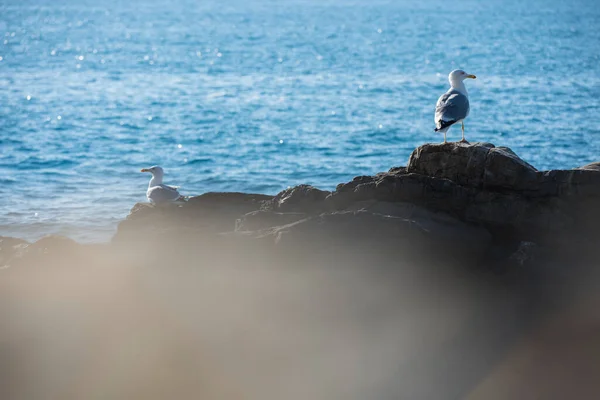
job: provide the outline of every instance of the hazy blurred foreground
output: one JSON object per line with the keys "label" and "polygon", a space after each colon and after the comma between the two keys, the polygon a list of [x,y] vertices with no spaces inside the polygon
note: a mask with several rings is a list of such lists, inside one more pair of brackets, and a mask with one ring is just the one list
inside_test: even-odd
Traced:
{"label": "hazy blurred foreground", "polygon": [[570,171],[538,171],[521,161],[512,151],[487,144],[449,145],[426,145],[416,149],[407,165],[370,177],[358,177],[330,193],[302,185],[272,196],[233,193],[197,195],[181,207],[135,206],[110,245],[79,244],[65,238],[49,237],[32,244],[16,239],[0,238],[0,318],[0,394],[2,399],[319,399],[588,399],[600,395],[600,306],[598,258],[598,164]]}
{"label": "hazy blurred foreground", "polygon": [[382,251],[359,252],[341,248],[337,254],[304,254],[291,258],[215,243],[197,243],[197,247],[171,245],[166,252],[159,243],[138,244],[126,250],[117,247],[52,243],[55,239],[41,240],[22,261],[2,271],[0,308],[3,322],[1,349],[1,386],[4,399],[157,399],[180,398],[225,399],[438,399],[461,398],[472,392],[475,399],[536,398],[528,394],[543,394],[542,398],[589,398],[600,389],[595,378],[600,361],[598,327],[598,271],[562,264],[562,271],[513,271],[504,277],[482,269],[468,270],[450,263],[389,259]]}

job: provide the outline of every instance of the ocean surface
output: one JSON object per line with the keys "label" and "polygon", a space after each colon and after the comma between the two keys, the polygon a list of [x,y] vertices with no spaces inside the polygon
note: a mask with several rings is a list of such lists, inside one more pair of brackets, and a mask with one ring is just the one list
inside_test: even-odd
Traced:
{"label": "ocean surface", "polygon": [[[472,111],[465,124],[467,139],[508,146],[538,169],[574,168],[600,159],[600,7],[597,0],[467,1],[428,0],[284,1],[250,0],[156,1],[0,0],[0,234],[33,240],[52,232],[88,242],[108,240],[135,203],[144,201],[149,177],[138,170],[157,164],[166,169],[165,183],[181,186],[182,195],[195,195],[210,191],[242,191],[274,194],[289,186],[305,183],[328,189],[357,175],[371,174],[405,164],[413,148],[425,142],[441,142],[442,136],[432,131],[435,100],[447,89],[447,73],[458,67],[478,76],[477,81],[467,81]],[[449,131],[449,140],[460,140],[460,128]]]}

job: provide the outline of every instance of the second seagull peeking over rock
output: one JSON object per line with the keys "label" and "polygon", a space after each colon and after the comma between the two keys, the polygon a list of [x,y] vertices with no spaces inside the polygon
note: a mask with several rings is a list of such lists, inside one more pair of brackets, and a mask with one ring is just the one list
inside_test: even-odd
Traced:
{"label": "second seagull peeking over rock", "polygon": [[141,172],[148,172],[152,174],[152,178],[151,178],[148,186],[147,195],[148,200],[153,204],[161,204],[173,202],[180,200],[184,200],[183,196],[180,195],[177,187],[162,184],[164,172],[160,166],[153,166],[153,167],[141,169]]}
{"label": "second seagull peeking over rock", "polygon": [[450,73],[448,78],[450,83],[451,88],[439,98],[436,105],[434,121],[436,126],[435,131],[444,133],[444,144],[446,141],[446,133],[449,128],[460,121],[462,128],[462,138],[461,142],[466,142],[464,134],[464,120],[469,114],[470,109],[468,95],[464,82],[466,78],[476,79],[475,75],[468,74],[462,70],[455,70]]}

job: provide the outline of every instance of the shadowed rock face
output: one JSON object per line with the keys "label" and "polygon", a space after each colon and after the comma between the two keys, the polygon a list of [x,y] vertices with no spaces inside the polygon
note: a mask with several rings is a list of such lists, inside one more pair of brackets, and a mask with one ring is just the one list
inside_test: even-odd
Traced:
{"label": "shadowed rock face", "polygon": [[296,211],[316,213],[325,209],[323,201],[331,192],[320,190],[309,185],[299,185],[284,190],[278,194],[269,202],[265,203],[265,208],[281,212],[292,212]]}
{"label": "shadowed rock face", "polygon": [[[597,322],[600,244],[600,170],[597,162],[574,170],[538,171],[509,149],[488,144],[445,143],[423,145],[413,152],[407,166],[341,183],[331,193],[303,184],[274,195],[235,193],[207,193],[178,204],[159,206],[136,204],[109,245],[83,245],[62,237],[47,237],[32,244],[14,238],[0,238],[0,313],[3,323],[0,368],[0,386],[6,398],[128,398],[279,399],[407,399],[488,398],[499,393],[511,393],[511,398],[546,398],[548,393],[563,398],[597,398],[600,391],[595,375],[574,374],[567,379],[547,380],[545,360],[560,355],[562,369],[596,371],[597,358],[580,345],[597,348]],[[541,385],[560,383],[566,386],[541,391],[516,379],[513,371],[524,371]]]}
{"label": "shadowed rock face", "polygon": [[266,202],[272,201],[273,197],[268,195],[239,193],[209,193],[189,198],[187,202],[181,203],[173,203],[157,206],[146,203],[139,203],[134,206],[124,222],[120,222],[117,233],[112,240],[116,242],[128,240],[143,240],[149,236],[169,235],[181,230],[188,232],[195,232],[199,234],[211,234],[234,230],[236,220],[245,214],[262,208]]}

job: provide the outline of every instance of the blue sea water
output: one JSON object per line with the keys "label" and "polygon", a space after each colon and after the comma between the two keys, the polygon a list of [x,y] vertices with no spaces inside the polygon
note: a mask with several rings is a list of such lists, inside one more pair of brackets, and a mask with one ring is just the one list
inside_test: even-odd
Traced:
{"label": "blue sea water", "polygon": [[[293,0],[289,1],[249,0],[158,1],[4,0],[0,4],[0,234],[33,239],[53,232],[84,241],[106,241],[135,202],[144,201],[149,176],[139,173],[140,168],[158,164],[166,169],[166,183],[182,186],[182,194],[194,195],[209,191],[238,191],[272,193],[303,182],[328,189],[357,175],[371,174],[405,164],[415,145],[442,140],[433,130],[433,109],[438,96],[447,89],[447,72],[459,67],[479,77],[467,83],[471,100],[471,114],[466,123],[467,139],[508,146],[539,169],[574,168],[600,159],[600,8],[596,0],[468,1]],[[449,140],[459,140],[459,128],[450,131]]]}

